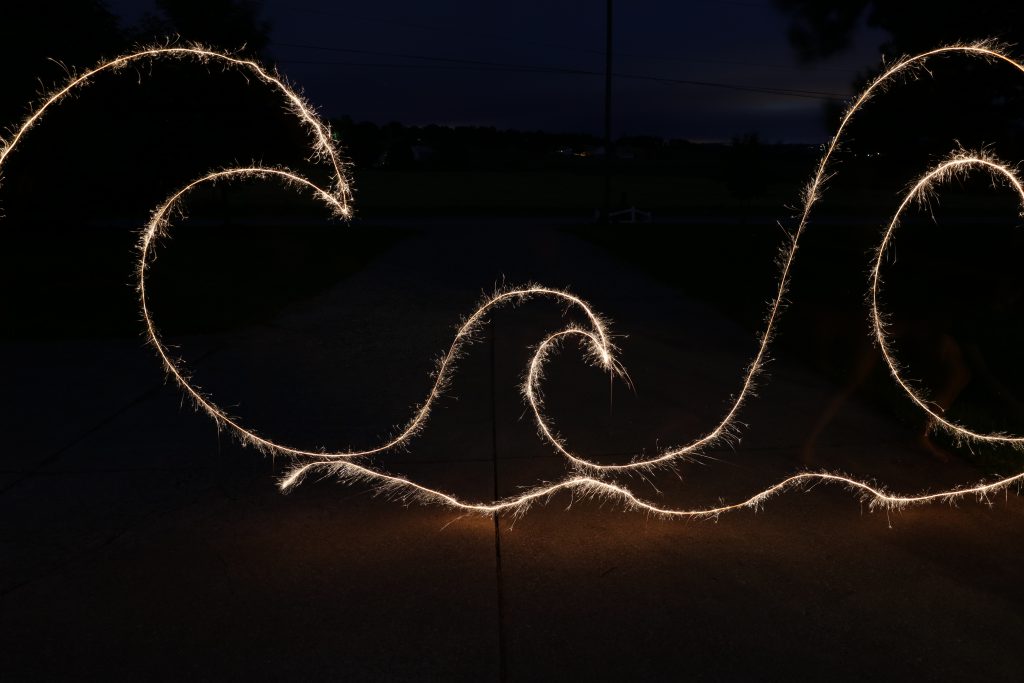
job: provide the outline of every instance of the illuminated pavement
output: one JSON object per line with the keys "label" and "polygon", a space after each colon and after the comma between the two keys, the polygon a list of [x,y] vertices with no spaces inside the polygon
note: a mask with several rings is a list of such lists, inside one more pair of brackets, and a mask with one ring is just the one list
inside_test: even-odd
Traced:
{"label": "illuminated pavement", "polygon": [[[829,677],[844,680],[889,678],[1014,680],[1024,668],[1024,587],[1019,579],[1024,506],[1012,493],[985,506],[971,503],[869,514],[848,491],[822,488],[772,499],[762,513],[740,512],[713,522],[662,521],[562,494],[518,520],[465,517],[437,507],[405,507],[362,488],[310,480],[285,497],[273,485],[285,468],[218,435],[208,419],[182,407],[178,389],[163,384],[154,353],[133,341],[5,345],[2,365],[9,402],[3,423],[8,441],[0,474],[0,622],[4,679],[56,678],[447,679],[481,680]],[[498,279],[569,287],[612,319],[636,393],[578,362],[571,348],[553,362],[547,383],[549,412],[571,444],[609,462],[687,439],[718,420],[755,346],[750,336],[706,306],[687,300],[576,239],[556,232],[496,230],[483,242],[477,229],[433,230],[403,242],[353,278],[263,326],[235,334],[176,340],[201,386],[262,433],[299,446],[366,446],[404,420],[429,387],[428,373],[456,323]],[[381,458],[390,471],[482,501],[562,476],[565,464],[537,439],[517,391],[531,348],[560,318],[561,308],[533,304],[497,314],[490,335],[462,360],[451,391],[411,450]],[[717,459],[628,484],[665,504],[696,505],[747,496],[797,469],[803,440],[834,388],[796,364],[780,362],[748,411],[741,449],[708,454]],[[907,446],[909,431],[855,400],[847,404],[818,441],[816,466],[874,478],[905,492],[968,483],[980,475],[962,463],[940,466]]]}

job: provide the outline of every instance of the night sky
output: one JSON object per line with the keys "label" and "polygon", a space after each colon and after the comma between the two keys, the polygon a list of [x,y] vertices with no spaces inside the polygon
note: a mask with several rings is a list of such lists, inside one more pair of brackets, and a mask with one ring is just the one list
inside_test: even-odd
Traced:
{"label": "night sky", "polygon": [[[372,3],[266,0],[263,14],[272,24],[270,56],[328,117],[348,115],[357,120],[419,124],[480,125],[559,132],[601,132],[603,123],[604,4],[603,0],[522,0],[487,4],[462,0],[382,0]],[[683,2],[633,0],[617,2],[615,24],[615,80],[614,135],[648,134],[702,141],[723,140],[755,131],[767,142],[820,142],[826,137],[820,93],[849,95],[854,75],[879,62],[884,33],[865,28],[857,31],[851,48],[833,59],[811,65],[800,65],[787,39],[787,19],[766,0]],[[112,0],[107,4],[128,23],[136,22],[153,4],[142,0]],[[636,76],[708,82],[802,92],[794,94],[749,91],[644,80]]]}

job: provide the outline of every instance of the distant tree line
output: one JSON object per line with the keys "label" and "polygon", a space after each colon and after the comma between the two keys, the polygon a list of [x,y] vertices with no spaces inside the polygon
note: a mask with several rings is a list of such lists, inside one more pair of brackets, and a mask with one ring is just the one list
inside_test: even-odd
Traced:
{"label": "distant tree line", "polygon": [[[355,122],[348,116],[331,121],[334,133],[346,155],[358,169],[405,170],[515,170],[570,169],[603,173],[605,151],[602,137],[585,134],[511,130],[474,126],[407,126],[396,122],[380,125],[369,122]],[[681,169],[699,167],[704,171],[734,162],[754,162],[762,158],[808,159],[817,153],[817,147],[805,145],[764,145],[755,134],[747,134],[727,143],[697,143],[682,139],[667,139],[655,136],[622,136],[613,145],[618,173],[626,173],[635,170],[647,173],[660,171],[678,173]]]}

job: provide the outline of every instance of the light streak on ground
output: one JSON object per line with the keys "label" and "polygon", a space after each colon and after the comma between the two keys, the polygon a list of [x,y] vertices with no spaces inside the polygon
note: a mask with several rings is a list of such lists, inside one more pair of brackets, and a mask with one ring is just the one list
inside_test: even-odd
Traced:
{"label": "light streak on ground", "polygon": [[[146,278],[160,238],[168,235],[173,219],[183,214],[181,205],[193,189],[221,181],[275,179],[322,201],[338,218],[350,217],[350,194],[345,166],[326,126],[307,102],[277,74],[254,62],[201,46],[146,48],[103,63],[71,79],[45,97],[0,146],[0,171],[11,153],[51,107],[105,72],[116,72],[129,65],[166,59],[220,64],[237,70],[280,92],[289,109],[310,134],[311,157],[329,164],[332,184],[327,190],[289,169],[251,165],[212,171],[178,190],[155,209],[140,238],[137,272],[139,300],[147,335],[168,374],[205,414],[240,439],[268,454],[290,458],[295,465],[278,484],[286,491],[313,473],[349,482],[364,481],[399,499],[443,504],[463,511],[487,514],[498,512],[520,513],[564,490],[575,496],[609,498],[628,508],[666,517],[706,518],[741,509],[757,509],[773,495],[822,483],[840,485],[859,495],[872,508],[896,509],[931,502],[951,502],[972,496],[981,500],[1024,480],[1024,473],[990,482],[933,493],[901,496],[861,480],[830,472],[802,472],[789,477],[739,502],[692,509],[665,507],[643,499],[607,477],[617,472],[643,472],[698,458],[712,447],[728,443],[739,431],[738,415],[754,393],[785,304],[793,265],[801,238],[831,172],[831,161],[851,120],[869,100],[902,78],[916,74],[932,57],[957,55],[1001,62],[1024,73],[1024,66],[993,43],[949,45],[896,62],[873,80],[850,104],[803,194],[798,223],[781,254],[779,280],[752,360],[745,370],[739,389],[721,419],[710,431],[694,440],[624,464],[599,464],[574,451],[557,433],[544,408],[542,385],[546,361],[569,340],[583,345],[587,362],[627,382],[606,322],[584,300],[566,291],[535,285],[502,290],[485,299],[459,326],[451,344],[441,357],[427,396],[404,426],[382,444],[362,450],[314,451],[285,445],[260,435],[225,412],[195,385],[161,339],[146,299]],[[432,407],[448,388],[457,361],[477,338],[489,314],[498,307],[518,305],[537,298],[552,299],[575,311],[586,324],[571,324],[547,336],[535,348],[521,390],[541,437],[570,463],[570,472],[559,482],[540,485],[518,495],[492,502],[472,502],[362,464],[359,460],[405,446],[426,426]],[[987,154],[959,151],[924,174],[904,197],[877,250],[870,282],[871,324],[884,359],[895,381],[937,426],[963,442],[982,442],[1024,447],[1024,436],[980,433],[947,420],[901,373],[880,307],[882,261],[905,211],[946,179],[981,169],[1015,189],[1024,207],[1024,187],[1015,170]]]}

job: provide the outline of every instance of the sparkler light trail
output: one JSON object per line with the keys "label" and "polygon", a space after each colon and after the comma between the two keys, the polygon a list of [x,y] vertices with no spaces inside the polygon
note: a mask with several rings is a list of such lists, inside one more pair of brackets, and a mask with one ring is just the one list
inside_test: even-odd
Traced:
{"label": "sparkler light trail", "polygon": [[884,359],[894,379],[916,405],[926,412],[934,425],[962,441],[1003,444],[1019,448],[1024,447],[1024,436],[979,433],[949,421],[915,388],[902,376],[899,364],[893,356],[892,342],[886,333],[885,317],[879,310],[882,262],[905,210],[915,201],[924,202],[933,186],[949,179],[965,175],[973,170],[981,170],[990,174],[994,180],[1002,180],[1016,191],[1021,207],[1024,208],[1024,186],[1015,172],[989,155],[983,154],[972,155],[964,152],[958,152],[920,178],[904,198],[892,219],[877,250],[871,278],[871,321],[874,334]]}
{"label": "sparkler light trail", "polygon": [[[616,500],[628,508],[668,517],[708,518],[739,509],[757,509],[773,495],[822,483],[841,485],[861,496],[871,508],[897,509],[912,505],[974,497],[981,499],[1024,480],[1024,473],[968,487],[920,495],[897,495],[863,481],[830,472],[799,472],[741,501],[714,507],[687,509],[660,506],[643,499],[608,477],[618,472],[642,472],[696,458],[713,446],[726,442],[738,432],[738,414],[754,393],[781,315],[799,243],[831,172],[831,161],[851,120],[870,99],[904,77],[916,73],[930,59],[945,55],[960,55],[1003,63],[1024,73],[1024,66],[991,42],[950,45],[898,61],[874,79],[850,104],[803,194],[799,220],[781,254],[779,280],[752,360],[745,370],[740,388],[722,418],[709,432],[687,443],[617,465],[599,464],[571,450],[544,411],[542,384],[546,361],[568,341],[579,341],[590,364],[628,382],[628,377],[618,361],[607,323],[582,299],[566,291],[534,285],[500,291],[485,299],[459,326],[451,344],[439,360],[432,387],[407,423],[385,442],[365,450],[313,451],[285,445],[260,435],[220,408],[189,379],[180,361],[173,358],[159,334],[147,302],[146,277],[160,238],[168,235],[174,218],[183,214],[182,204],[196,188],[224,181],[273,179],[314,196],[340,218],[350,218],[350,193],[345,166],[327,128],[309,104],[276,73],[256,63],[198,45],[146,48],[103,63],[70,79],[47,96],[0,145],[0,174],[9,155],[51,107],[105,72],[118,72],[128,65],[167,59],[219,64],[236,69],[280,93],[291,112],[310,135],[311,157],[329,165],[332,183],[327,189],[288,169],[255,164],[213,171],[180,188],[154,210],[140,237],[137,271],[139,301],[148,338],[167,372],[197,406],[223,428],[266,454],[288,457],[296,464],[278,484],[283,491],[294,487],[313,472],[335,476],[346,482],[365,481],[403,500],[443,504],[467,512],[488,514],[505,511],[519,513],[561,491]],[[426,424],[433,406],[448,387],[457,362],[493,310],[540,298],[553,299],[576,313],[584,324],[573,323],[545,337],[535,348],[521,389],[541,437],[569,462],[570,472],[559,482],[535,487],[519,495],[491,502],[472,502],[362,464],[359,460],[407,445]],[[877,250],[871,278],[871,325],[884,359],[895,381],[937,426],[962,441],[1006,444],[1024,448],[1024,436],[979,433],[949,421],[901,374],[880,307],[882,261],[905,211],[946,179],[972,171],[984,171],[1015,189],[1024,207],[1024,187],[1015,170],[986,154],[960,151],[925,173],[908,192],[892,219]]]}

